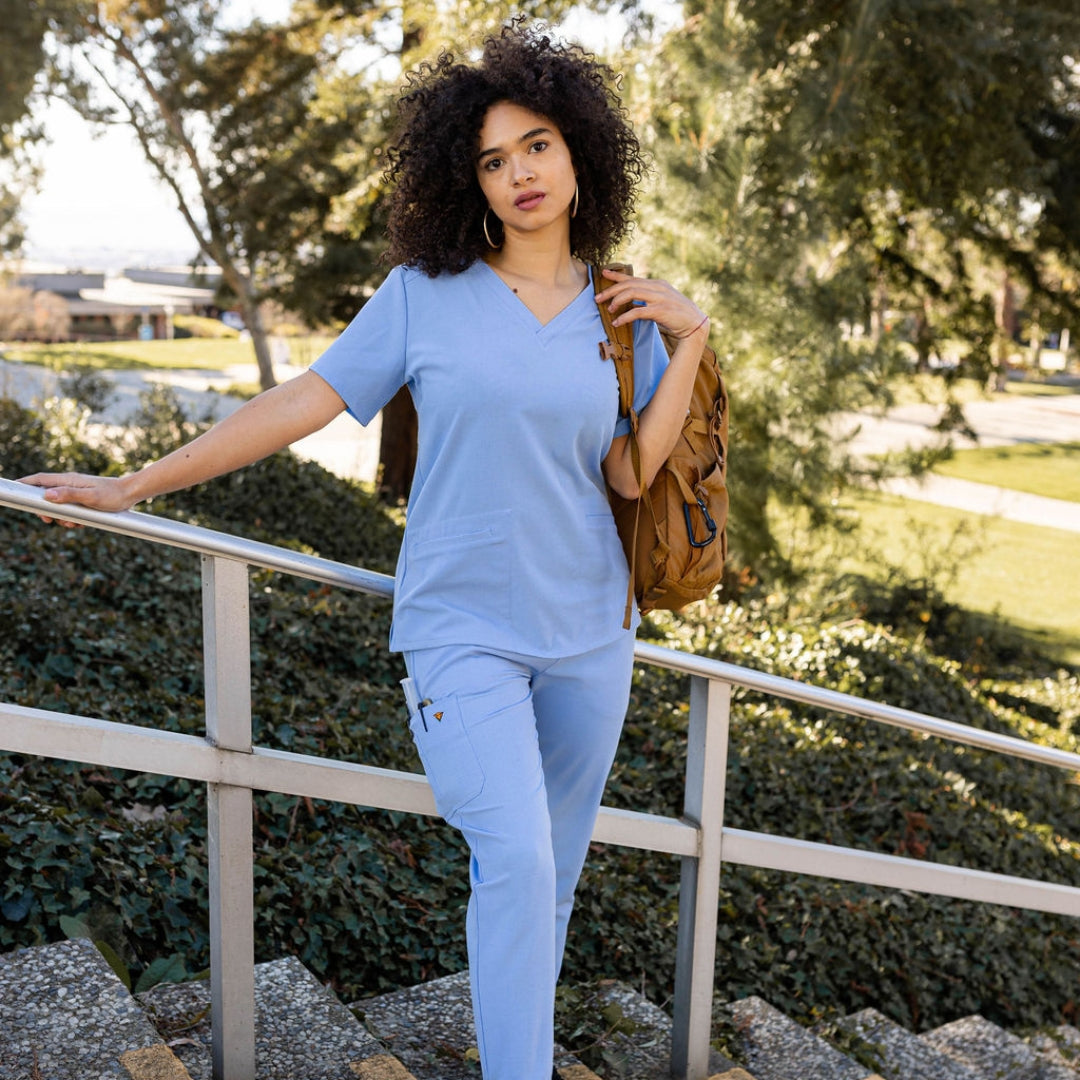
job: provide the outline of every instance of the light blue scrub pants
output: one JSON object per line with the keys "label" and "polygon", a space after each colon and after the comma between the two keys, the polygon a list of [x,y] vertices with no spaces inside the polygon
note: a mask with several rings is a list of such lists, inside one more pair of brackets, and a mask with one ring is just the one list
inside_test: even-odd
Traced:
{"label": "light blue scrub pants", "polygon": [[404,660],[420,697],[431,701],[410,717],[410,726],[442,817],[462,832],[470,848],[470,893],[466,929],[472,998],[484,1080],[550,1080],[552,1074],[554,997],[574,895],[625,715],[633,663],[634,636],[627,632],[613,643],[582,655],[553,659],[456,646],[408,652]]}

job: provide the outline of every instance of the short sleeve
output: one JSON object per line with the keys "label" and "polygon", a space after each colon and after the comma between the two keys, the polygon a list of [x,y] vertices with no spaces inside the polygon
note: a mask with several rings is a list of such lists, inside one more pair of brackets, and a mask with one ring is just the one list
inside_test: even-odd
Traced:
{"label": "short sleeve", "polygon": [[349,412],[362,424],[368,424],[406,381],[406,347],[408,327],[408,310],[405,269],[395,267],[342,333],[312,365],[311,369],[327,382],[342,398]]}
{"label": "short sleeve", "polygon": [[[634,409],[639,415],[651,399],[668,365],[668,355],[656,323],[639,319],[635,324],[634,359]],[[614,438],[630,435],[630,421],[628,417],[619,416],[615,427]]]}

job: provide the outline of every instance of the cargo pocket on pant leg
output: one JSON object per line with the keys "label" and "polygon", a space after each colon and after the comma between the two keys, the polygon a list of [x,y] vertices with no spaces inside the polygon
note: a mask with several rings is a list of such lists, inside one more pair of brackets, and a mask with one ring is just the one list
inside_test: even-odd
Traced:
{"label": "cargo pocket on pant leg", "polygon": [[456,695],[450,695],[433,701],[411,715],[409,722],[410,730],[434,796],[438,813],[449,823],[454,824],[452,819],[483,790],[485,778],[484,773],[463,723],[461,709]]}

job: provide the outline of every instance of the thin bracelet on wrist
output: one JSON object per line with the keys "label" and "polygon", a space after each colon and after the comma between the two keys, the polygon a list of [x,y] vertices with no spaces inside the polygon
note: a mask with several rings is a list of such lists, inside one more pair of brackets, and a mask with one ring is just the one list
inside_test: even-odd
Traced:
{"label": "thin bracelet on wrist", "polygon": [[691,336],[699,330],[705,323],[709,321],[709,316],[705,315],[699,323],[695,327],[681,335],[675,335],[677,340],[682,340]]}

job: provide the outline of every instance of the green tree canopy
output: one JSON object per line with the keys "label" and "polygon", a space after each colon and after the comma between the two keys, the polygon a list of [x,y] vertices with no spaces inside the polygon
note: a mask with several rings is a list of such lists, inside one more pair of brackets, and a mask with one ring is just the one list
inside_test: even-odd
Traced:
{"label": "green tree canopy", "polygon": [[16,250],[21,246],[23,236],[19,215],[21,201],[39,179],[33,156],[33,144],[41,137],[41,130],[29,120],[33,98],[45,60],[44,41],[49,22],[44,5],[36,0],[0,0],[0,252]]}
{"label": "green tree canopy", "polygon": [[924,349],[936,333],[963,337],[970,363],[988,364],[996,332],[994,284],[1015,277],[1046,306],[1076,312],[1073,282],[1080,249],[1075,193],[1078,101],[1075,57],[1080,56],[1080,11],[1068,0],[744,0],[690,0],[680,27],[633,71],[634,107],[659,164],[656,190],[643,216],[638,245],[658,270],[685,284],[712,306],[721,324],[717,337],[733,377],[733,547],[744,566],[784,568],[772,505],[805,506],[813,524],[828,520],[832,495],[854,472],[833,435],[832,416],[881,394],[902,356],[900,330],[909,316]]}
{"label": "green tree canopy", "polygon": [[349,178],[333,165],[337,146],[352,133],[367,103],[361,95],[339,96],[335,112],[318,106],[324,81],[364,29],[361,5],[296,2],[281,25],[255,20],[237,29],[227,21],[228,9],[191,0],[142,0],[136,3],[80,3],[52,26],[56,80],[66,97],[90,122],[125,123],[133,132],[155,172],[172,191],[203,258],[218,264],[251,333],[264,389],[275,382],[259,302],[286,287],[288,271],[313,256],[331,200],[349,186]]}

